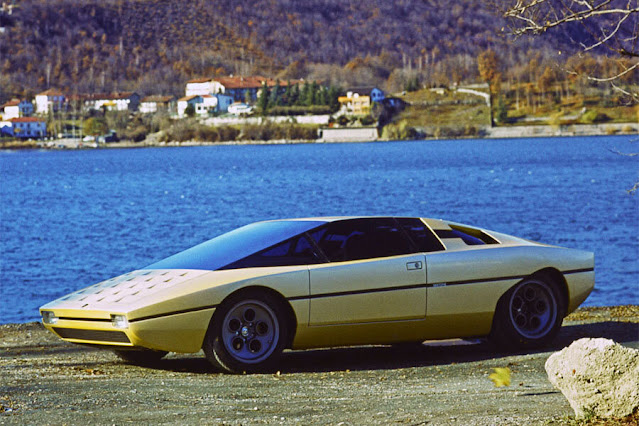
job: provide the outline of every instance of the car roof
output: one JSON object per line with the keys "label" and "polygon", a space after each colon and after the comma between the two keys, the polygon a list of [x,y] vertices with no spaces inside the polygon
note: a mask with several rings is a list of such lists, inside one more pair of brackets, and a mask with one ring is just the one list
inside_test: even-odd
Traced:
{"label": "car roof", "polygon": [[308,221],[323,222],[327,223],[344,220],[366,219],[371,218],[409,218],[420,219],[433,229],[450,229],[448,224],[453,222],[445,221],[441,219],[434,219],[422,217],[410,216],[405,216],[401,215],[397,216],[383,216],[336,216],[314,217],[298,218],[278,219],[263,221],[264,222],[294,221]]}
{"label": "car roof", "polygon": [[[383,218],[406,217],[410,217],[408,216],[327,216],[323,217],[316,217],[296,218],[278,219],[263,221],[266,222],[289,221],[308,221],[331,222],[343,220],[365,219],[370,218]],[[411,218],[415,217],[410,216]]]}

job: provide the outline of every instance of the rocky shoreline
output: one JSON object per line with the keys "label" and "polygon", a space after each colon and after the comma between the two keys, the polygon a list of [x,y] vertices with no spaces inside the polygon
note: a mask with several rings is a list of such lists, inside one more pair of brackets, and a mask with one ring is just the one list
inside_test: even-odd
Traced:
{"label": "rocky shoreline", "polygon": [[[499,353],[480,341],[427,342],[416,349],[378,346],[285,352],[280,373],[234,376],[215,373],[201,354],[171,355],[152,367],[140,367],[124,364],[110,352],[61,342],[38,323],[0,325],[0,424],[121,424],[129,422],[199,424],[498,424],[611,424],[594,419],[579,423],[565,398],[547,379],[543,364],[552,353],[583,337],[606,337],[631,348],[639,348],[639,305],[581,308],[566,318],[562,330],[552,346],[541,351],[524,353]],[[512,385],[497,389],[488,377],[496,367],[508,367],[512,372]],[[612,424],[636,424],[639,417],[635,415]]]}

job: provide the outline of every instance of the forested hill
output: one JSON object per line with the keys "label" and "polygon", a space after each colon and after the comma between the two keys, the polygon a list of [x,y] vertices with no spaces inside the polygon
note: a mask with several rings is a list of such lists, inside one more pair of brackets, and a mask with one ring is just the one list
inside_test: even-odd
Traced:
{"label": "forested hill", "polygon": [[[0,14],[0,25],[5,29],[0,35],[0,102],[12,95],[28,96],[50,87],[80,92],[120,90],[135,90],[142,94],[159,93],[182,94],[185,81],[193,77],[235,74],[260,74],[285,78],[308,77],[358,79],[360,83],[368,84],[386,81],[396,69],[431,67],[439,61],[448,60],[457,68],[456,80],[474,79],[476,74],[475,59],[480,51],[490,47],[500,52],[506,65],[514,65],[531,51],[550,52],[549,45],[533,44],[528,40],[520,40],[515,44],[498,34],[505,23],[478,0],[364,0],[199,0],[195,1],[173,0],[15,0],[12,14],[5,11]],[[349,77],[334,71],[338,69],[354,71]],[[451,77],[450,69],[441,68],[441,75]]]}

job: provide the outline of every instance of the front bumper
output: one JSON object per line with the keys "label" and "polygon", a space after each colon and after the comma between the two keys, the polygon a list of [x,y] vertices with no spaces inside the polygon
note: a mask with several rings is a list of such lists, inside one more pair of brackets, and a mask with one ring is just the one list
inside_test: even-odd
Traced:
{"label": "front bumper", "polygon": [[111,319],[111,313],[104,312],[100,313],[92,312],[88,318],[85,312],[64,312],[64,314],[49,309],[57,319],[54,324],[43,321],[43,325],[52,332],[64,340],[72,343],[103,346],[133,347],[183,353],[192,353],[200,350],[215,308],[192,312],[180,313],[139,320],[130,320],[127,328],[123,329],[115,327]]}

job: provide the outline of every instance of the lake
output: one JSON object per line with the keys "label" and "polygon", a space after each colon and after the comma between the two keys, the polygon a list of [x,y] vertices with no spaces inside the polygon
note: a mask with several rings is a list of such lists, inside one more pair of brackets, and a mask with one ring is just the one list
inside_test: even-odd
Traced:
{"label": "lake", "polygon": [[0,324],[38,320],[38,306],[72,291],[143,266],[244,224],[272,218],[341,215],[407,215],[449,219],[550,244],[596,252],[596,288],[584,305],[639,304],[639,195],[631,196],[626,192],[639,177],[638,157],[621,156],[609,150],[639,151],[637,137],[615,136],[610,137],[388,142],[335,144],[257,145],[63,151],[0,151],[0,291]]}

